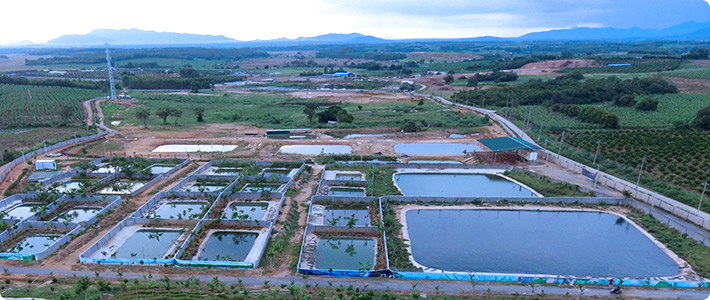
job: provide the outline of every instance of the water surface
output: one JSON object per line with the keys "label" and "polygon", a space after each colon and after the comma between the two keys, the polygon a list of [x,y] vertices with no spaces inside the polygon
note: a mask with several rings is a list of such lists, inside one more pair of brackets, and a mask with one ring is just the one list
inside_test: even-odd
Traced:
{"label": "water surface", "polygon": [[68,220],[69,222],[76,223],[87,221],[95,216],[102,208],[90,207],[75,207],[64,212],[59,215],[54,219],[61,221]]}
{"label": "water surface", "polygon": [[403,143],[395,145],[395,151],[399,153],[414,155],[462,155],[466,152],[478,152],[483,151],[479,145],[458,143]]}
{"label": "water surface", "polygon": [[537,197],[533,192],[523,187],[500,176],[485,174],[451,174],[429,173],[403,173],[394,175],[396,183],[402,191],[404,195],[411,196],[439,196],[462,197]]}
{"label": "water surface", "polygon": [[406,212],[406,221],[415,261],[425,266],[449,271],[466,272],[487,272],[555,275],[631,277],[638,278],[679,275],[680,270],[678,265],[635,227],[618,216],[596,212],[566,212],[494,210],[444,210],[422,209]]}
{"label": "water surface", "polygon": [[32,210],[33,208],[39,206],[35,204],[22,204],[18,206],[17,206],[9,211],[7,213],[7,218],[14,219],[19,219],[21,220],[26,219],[35,214]]}
{"label": "water surface", "polygon": [[345,196],[360,197],[364,197],[366,192],[362,189],[352,188],[341,188],[337,187],[339,188],[331,188],[328,194],[332,196]]}
{"label": "water surface", "polygon": [[244,261],[247,257],[253,246],[258,234],[254,232],[235,232],[220,231],[212,233],[206,242],[204,247],[199,255],[198,260],[223,261]]}
{"label": "water surface", "polygon": [[320,238],[316,252],[316,268],[321,269],[349,270],[372,269],[375,252],[375,241],[370,239],[340,238]]}
{"label": "water surface", "polygon": [[353,217],[355,218],[353,225],[356,226],[366,226],[370,225],[370,217],[368,209],[336,209],[326,208],[324,213],[325,217],[325,225],[338,226],[348,226],[348,224]]}
{"label": "water surface", "polygon": [[38,235],[30,236],[25,238],[20,242],[13,246],[7,250],[8,253],[31,254],[39,253],[45,250],[59,239],[62,235],[51,235]]}
{"label": "water surface", "polygon": [[170,201],[161,205],[154,213],[158,218],[165,219],[197,219],[202,217],[202,212],[207,205],[207,202],[201,201]]}
{"label": "water surface", "polygon": [[[247,220],[262,220],[268,209],[268,204],[264,203],[232,202],[225,209],[223,218],[233,220],[238,220],[242,219]],[[240,216],[246,216],[241,218]]]}
{"label": "water surface", "polygon": [[138,230],[125,241],[118,249],[112,257],[130,259],[164,259],[166,254],[173,246],[181,235],[181,233],[177,231],[157,230]]}

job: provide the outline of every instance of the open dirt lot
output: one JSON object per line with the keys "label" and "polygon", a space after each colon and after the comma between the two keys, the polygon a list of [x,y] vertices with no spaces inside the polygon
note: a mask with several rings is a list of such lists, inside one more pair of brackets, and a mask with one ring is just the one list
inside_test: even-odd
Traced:
{"label": "open dirt lot", "polygon": [[565,60],[553,60],[540,62],[530,63],[525,65],[520,68],[511,70],[515,73],[521,75],[547,75],[561,69],[568,68],[595,67],[600,66],[596,61],[588,59],[567,59]]}

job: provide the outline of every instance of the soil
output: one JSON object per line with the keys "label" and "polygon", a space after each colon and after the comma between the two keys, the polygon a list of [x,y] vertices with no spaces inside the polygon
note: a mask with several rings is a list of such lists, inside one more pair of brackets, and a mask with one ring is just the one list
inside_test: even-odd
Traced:
{"label": "soil", "polygon": [[670,81],[679,89],[681,93],[690,94],[706,94],[710,89],[710,79],[695,79],[676,77],[670,77],[664,76],[663,79]]}
{"label": "soil", "polygon": [[560,75],[554,71],[562,69],[569,68],[594,67],[598,67],[599,65],[595,60],[587,59],[567,59],[563,60],[552,60],[527,64],[517,69],[513,69],[512,71],[520,75]]}

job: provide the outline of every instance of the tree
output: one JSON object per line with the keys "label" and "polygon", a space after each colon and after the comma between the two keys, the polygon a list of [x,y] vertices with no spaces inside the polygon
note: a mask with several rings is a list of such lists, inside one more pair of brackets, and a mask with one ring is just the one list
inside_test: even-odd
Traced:
{"label": "tree", "polygon": [[443,80],[444,80],[445,84],[449,84],[454,81],[454,77],[452,75],[448,75],[446,76],[445,76]]}
{"label": "tree", "polygon": [[175,121],[174,119],[175,125],[178,125],[178,120],[181,116],[183,112],[183,111],[178,109],[172,108],[171,109],[170,115],[174,117],[175,117]]}
{"label": "tree", "polygon": [[204,108],[200,107],[195,107],[197,108],[193,108],[194,113],[196,117],[197,122],[202,122],[205,120],[203,119],[204,113]]}
{"label": "tree", "polygon": [[147,125],[147,120],[150,115],[150,113],[148,110],[141,108],[142,109],[138,109],[135,113],[136,118],[140,119],[144,124],[144,128],[148,128]]}
{"label": "tree", "polygon": [[705,130],[710,130],[710,106],[708,106],[698,111],[696,117],[694,121],[694,123],[696,126]]}
{"label": "tree", "polygon": [[344,109],[338,105],[331,105],[327,110],[320,112],[316,114],[320,123],[326,123],[330,121],[334,121],[346,123],[350,123],[354,120],[353,116]]}
{"label": "tree", "polygon": [[67,124],[70,120],[73,115],[73,111],[72,107],[68,105],[65,105],[61,107],[59,113],[63,123]]}
{"label": "tree", "polygon": [[614,98],[614,103],[616,106],[625,107],[631,107],[636,105],[636,101],[634,96],[629,94],[624,94],[618,96]]}
{"label": "tree", "polygon": [[190,92],[193,93],[199,93],[199,91],[200,85],[198,81],[194,80],[193,79],[190,83]]}
{"label": "tree", "polygon": [[189,78],[195,78],[200,76],[200,73],[196,70],[190,67],[188,68],[183,68],[179,70],[179,73],[180,77]]}
{"label": "tree", "polygon": [[304,113],[307,117],[309,121],[309,123],[312,123],[313,119],[314,118],[316,114],[316,110],[318,106],[318,104],[314,103],[307,103],[303,111]]}
{"label": "tree", "polygon": [[650,97],[645,97],[639,101],[636,105],[635,107],[637,110],[644,111],[655,111],[657,108],[659,102],[656,98]]}
{"label": "tree", "polygon": [[166,125],[167,123],[167,118],[171,115],[172,111],[172,108],[168,107],[161,107],[156,110],[156,115],[163,119],[163,124]]}
{"label": "tree", "polygon": [[474,87],[474,90],[477,89],[478,83],[479,82],[477,77],[475,76],[471,76],[473,77],[468,78],[467,82],[467,86],[470,87]]}

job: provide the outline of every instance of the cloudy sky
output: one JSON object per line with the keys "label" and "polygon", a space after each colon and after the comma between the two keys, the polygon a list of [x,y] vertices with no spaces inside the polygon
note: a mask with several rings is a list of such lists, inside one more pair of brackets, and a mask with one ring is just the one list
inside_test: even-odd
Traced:
{"label": "cloudy sky", "polygon": [[13,0],[2,3],[3,16],[0,20],[0,44],[23,41],[44,42],[65,34],[83,34],[95,29],[123,29],[136,28],[146,30],[222,35],[239,40],[293,38],[331,33],[347,33],[356,32],[386,38],[438,38],[471,37],[488,35],[511,37],[535,31],[577,27],[611,27],[626,28],[635,26],[650,29],[664,28],[688,21],[710,21],[710,0],[464,0],[261,0],[257,1],[243,0],[124,0],[117,2],[90,0],[46,0],[24,1]]}

